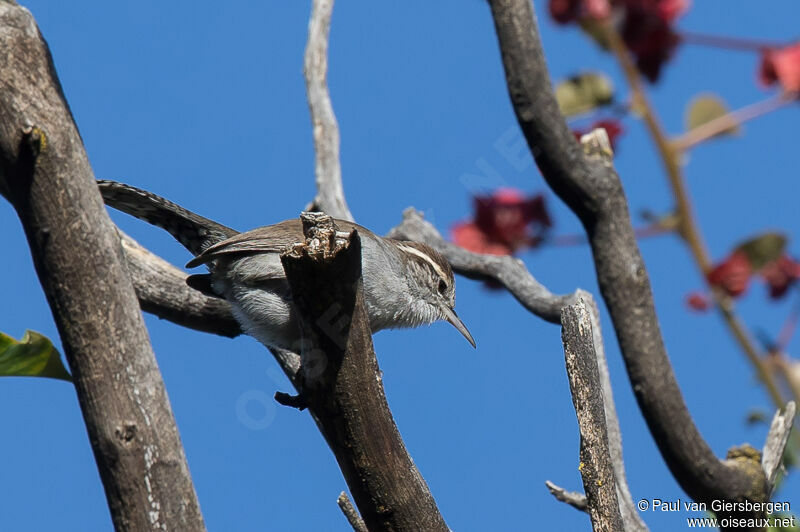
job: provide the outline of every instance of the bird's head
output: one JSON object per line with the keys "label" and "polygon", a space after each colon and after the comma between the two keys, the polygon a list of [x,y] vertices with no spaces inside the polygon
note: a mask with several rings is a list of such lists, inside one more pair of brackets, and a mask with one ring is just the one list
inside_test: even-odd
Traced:
{"label": "bird's head", "polygon": [[449,322],[467,339],[472,346],[476,347],[475,341],[462,321],[455,312],[455,281],[452,269],[448,261],[438,252],[426,244],[409,241],[397,241],[397,247],[406,263],[409,281],[409,288],[414,298],[414,312],[418,317],[420,323],[430,323],[440,319]]}

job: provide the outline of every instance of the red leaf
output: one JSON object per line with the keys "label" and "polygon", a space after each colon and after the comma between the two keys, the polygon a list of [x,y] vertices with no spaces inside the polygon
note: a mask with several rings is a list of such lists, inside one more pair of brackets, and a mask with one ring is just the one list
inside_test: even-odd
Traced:
{"label": "red leaf", "polygon": [[711,305],[710,299],[706,294],[699,292],[692,292],[687,296],[686,301],[687,305],[692,309],[699,312],[704,312],[710,309]]}
{"label": "red leaf", "polygon": [[737,297],[745,292],[749,284],[750,278],[753,272],[747,257],[744,253],[736,251],[732,254],[724,261],[715,266],[707,275],[707,279],[710,284],[718,287],[732,297]]}
{"label": "red leaf", "polygon": [[780,256],[780,258],[769,263],[762,268],[759,273],[764,280],[766,281],[770,291],[770,298],[777,299],[784,295],[795,281],[800,278],[800,264],[787,255]]}
{"label": "red leaf", "polygon": [[759,72],[759,80],[766,86],[770,86],[778,82],[785,91],[800,91],[800,42],[793,45],[778,49],[769,49],[763,52]]}

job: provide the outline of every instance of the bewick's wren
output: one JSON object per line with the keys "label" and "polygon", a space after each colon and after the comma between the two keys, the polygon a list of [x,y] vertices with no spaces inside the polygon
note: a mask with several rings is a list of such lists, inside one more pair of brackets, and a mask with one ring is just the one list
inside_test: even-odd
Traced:
{"label": "bewick's wren", "polygon": [[[206,264],[211,273],[191,276],[186,280],[190,286],[230,301],[235,316],[245,332],[267,346],[292,349],[297,347],[300,331],[291,300],[291,295],[280,259],[280,252],[304,239],[301,222],[295,219],[241,233],[191,212],[159,196],[131,186],[111,181],[97,181],[106,204],[168,231],[195,256],[186,266],[193,267]],[[455,288],[453,272],[447,260],[431,247],[421,243],[385,238],[351,222],[335,220],[341,231],[357,229],[361,239],[364,297],[372,331],[390,328],[414,327],[440,320],[447,320],[475,347],[475,342],[465,326],[455,313]]]}

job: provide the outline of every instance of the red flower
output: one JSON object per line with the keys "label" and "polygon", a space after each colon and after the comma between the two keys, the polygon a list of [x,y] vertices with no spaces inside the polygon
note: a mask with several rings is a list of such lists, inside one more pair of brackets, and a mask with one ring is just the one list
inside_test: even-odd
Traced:
{"label": "red flower", "polygon": [[711,307],[711,303],[707,295],[703,293],[699,292],[692,292],[687,296],[686,301],[687,305],[692,309],[699,312],[703,312],[707,311]]}
{"label": "red flower", "polygon": [[747,256],[743,252],[737,251],[732,254],[724,261],[715,266],[707,275],[707,279],[710,284],[718,287],[734,298],[739,296],[745,292],[748,286],[753,271]]}
{"label": "red flower", "polygon": [[509,254],[523,247],[532,247],[538,244],[546,231],[552,224],[546,209],[543,195],[537,195],[526,198],[516,189],[500,189],[490,196],[478,196],[474,198],[475,216],[473,221],[459,223],[452,228],[452,240],[459,245],[476,252],[495,254]]}
{"label": "red flower", "polygon": [[610,6],[608,0],[550,0],[548,7],[551,15],[555,22],[559,24],[567,24],[584,18],[603,19],[607,17],[610,13]]}
{"label": "red flower", "polygon": [[689,0],[621,0],[619,3],[627,9],[644,12],[656,16],[666,23],[671,23],[686,11],[689,9]]}
{"label": "red flower", "polygon": [[585,0],[584,5],[588,16],[595,19],[600,20],[607,18],[610,14],[611,8],[608,0]]}
{"label": "red flower", "polygon": [[595,122],[586,130],[578,129],[572,131],[579,142],[582,136],[597,128],[602,128],[606,130],[612,149],[616,151],[616,140],[624,131],[622,124],[618,120],[610,119],[602,119]]}
{"label": "red flower", "polygon": [[793,45],[778,49],[768,49],[763,52],[759,72],[759,80],[766,86],[770,86],[778,82],[785,91],[800,91],[800,42]]}
{"label": "red flower", "polygon": [[506,255],[511,254],[513,250],[504,244],[491,242],[486,234],[473,222],[462,222],[453,226],[451,230],[451,237],[453,241],[460,246],[473,252],[496,255]]}
{"label": "red flower", "polygon": [[[652,83],[658,80],[661,68],[671,57],[680,39],[671,26],[675,20],[689,8],[689,0],[549,0],[549,11],[555,22],[561,25],[579,21],[611,19],[618,21],[618,29],[627,47],[635,57],[639,69]],[[610,16],[613,7],[614,17]]]}
{"label": "red flower", "polygon": [[[671,25],[669,20],[665,20],[665,16],[658,10],[658,6],[649,5],[645,9],[641,6],[634,7],[629,6],[624,17],[620,31],[625,44],[635,57],[638,70],[651,82],[656,82],[660,76],[661,68],[672,56],[680,40]],[[643,3],[651,4],[654,2],[631,2],[636,4]]]}
{"label": "red flower", "polygon": [[764,266],[759,272],[762,278],[766,281],[770,291],[770,298],[777,299],[784,295],[795,281],[800,278],[800,264],[786,254]]}
{"label": "red flower", "polygon": [[550,0],[548,8],[551,16],[556,23],[561,24],[567,24],[578,19],[581,6],[581,0]]}

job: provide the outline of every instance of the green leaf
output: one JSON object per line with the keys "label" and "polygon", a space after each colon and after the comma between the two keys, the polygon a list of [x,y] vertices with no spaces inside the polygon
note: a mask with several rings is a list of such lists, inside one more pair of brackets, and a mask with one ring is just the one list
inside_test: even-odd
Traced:
{"label": "green leaf", "polygon": [[588,72],[578,75],[558,83],[555,88],[556,99],[564,116],[571,116],[581,114],[612,102],[614,97],[614,89],[611,81],[605,74]]}
{"label": "green leaf", "polygon": [[736,250],[745,254],[753,270],[759,270],[771,262],[780,258],[783,254],[787,243],[787,239],[783,234],[777,233],[764,233],[764,234],[746,241],[737,246]]}
{"label": "green leaf", "polygon": [[[695,96],[688,104],[685,115],[685,126],[687,130],[692,130],[727,114],[730,111],[724,101],[717,95],[710,93],[706,93]],[[733,124],[716,136],[736,134],[740,133],[740,128],[737,124]]]}
{"label": "green leaf", "polygon": [[48,338],[34,331],[27,330],[21,341],[17,341],[0,331],[0,376],[31,376],[46,377],[71,381],[71,377],[62,363],[60,355]]}

